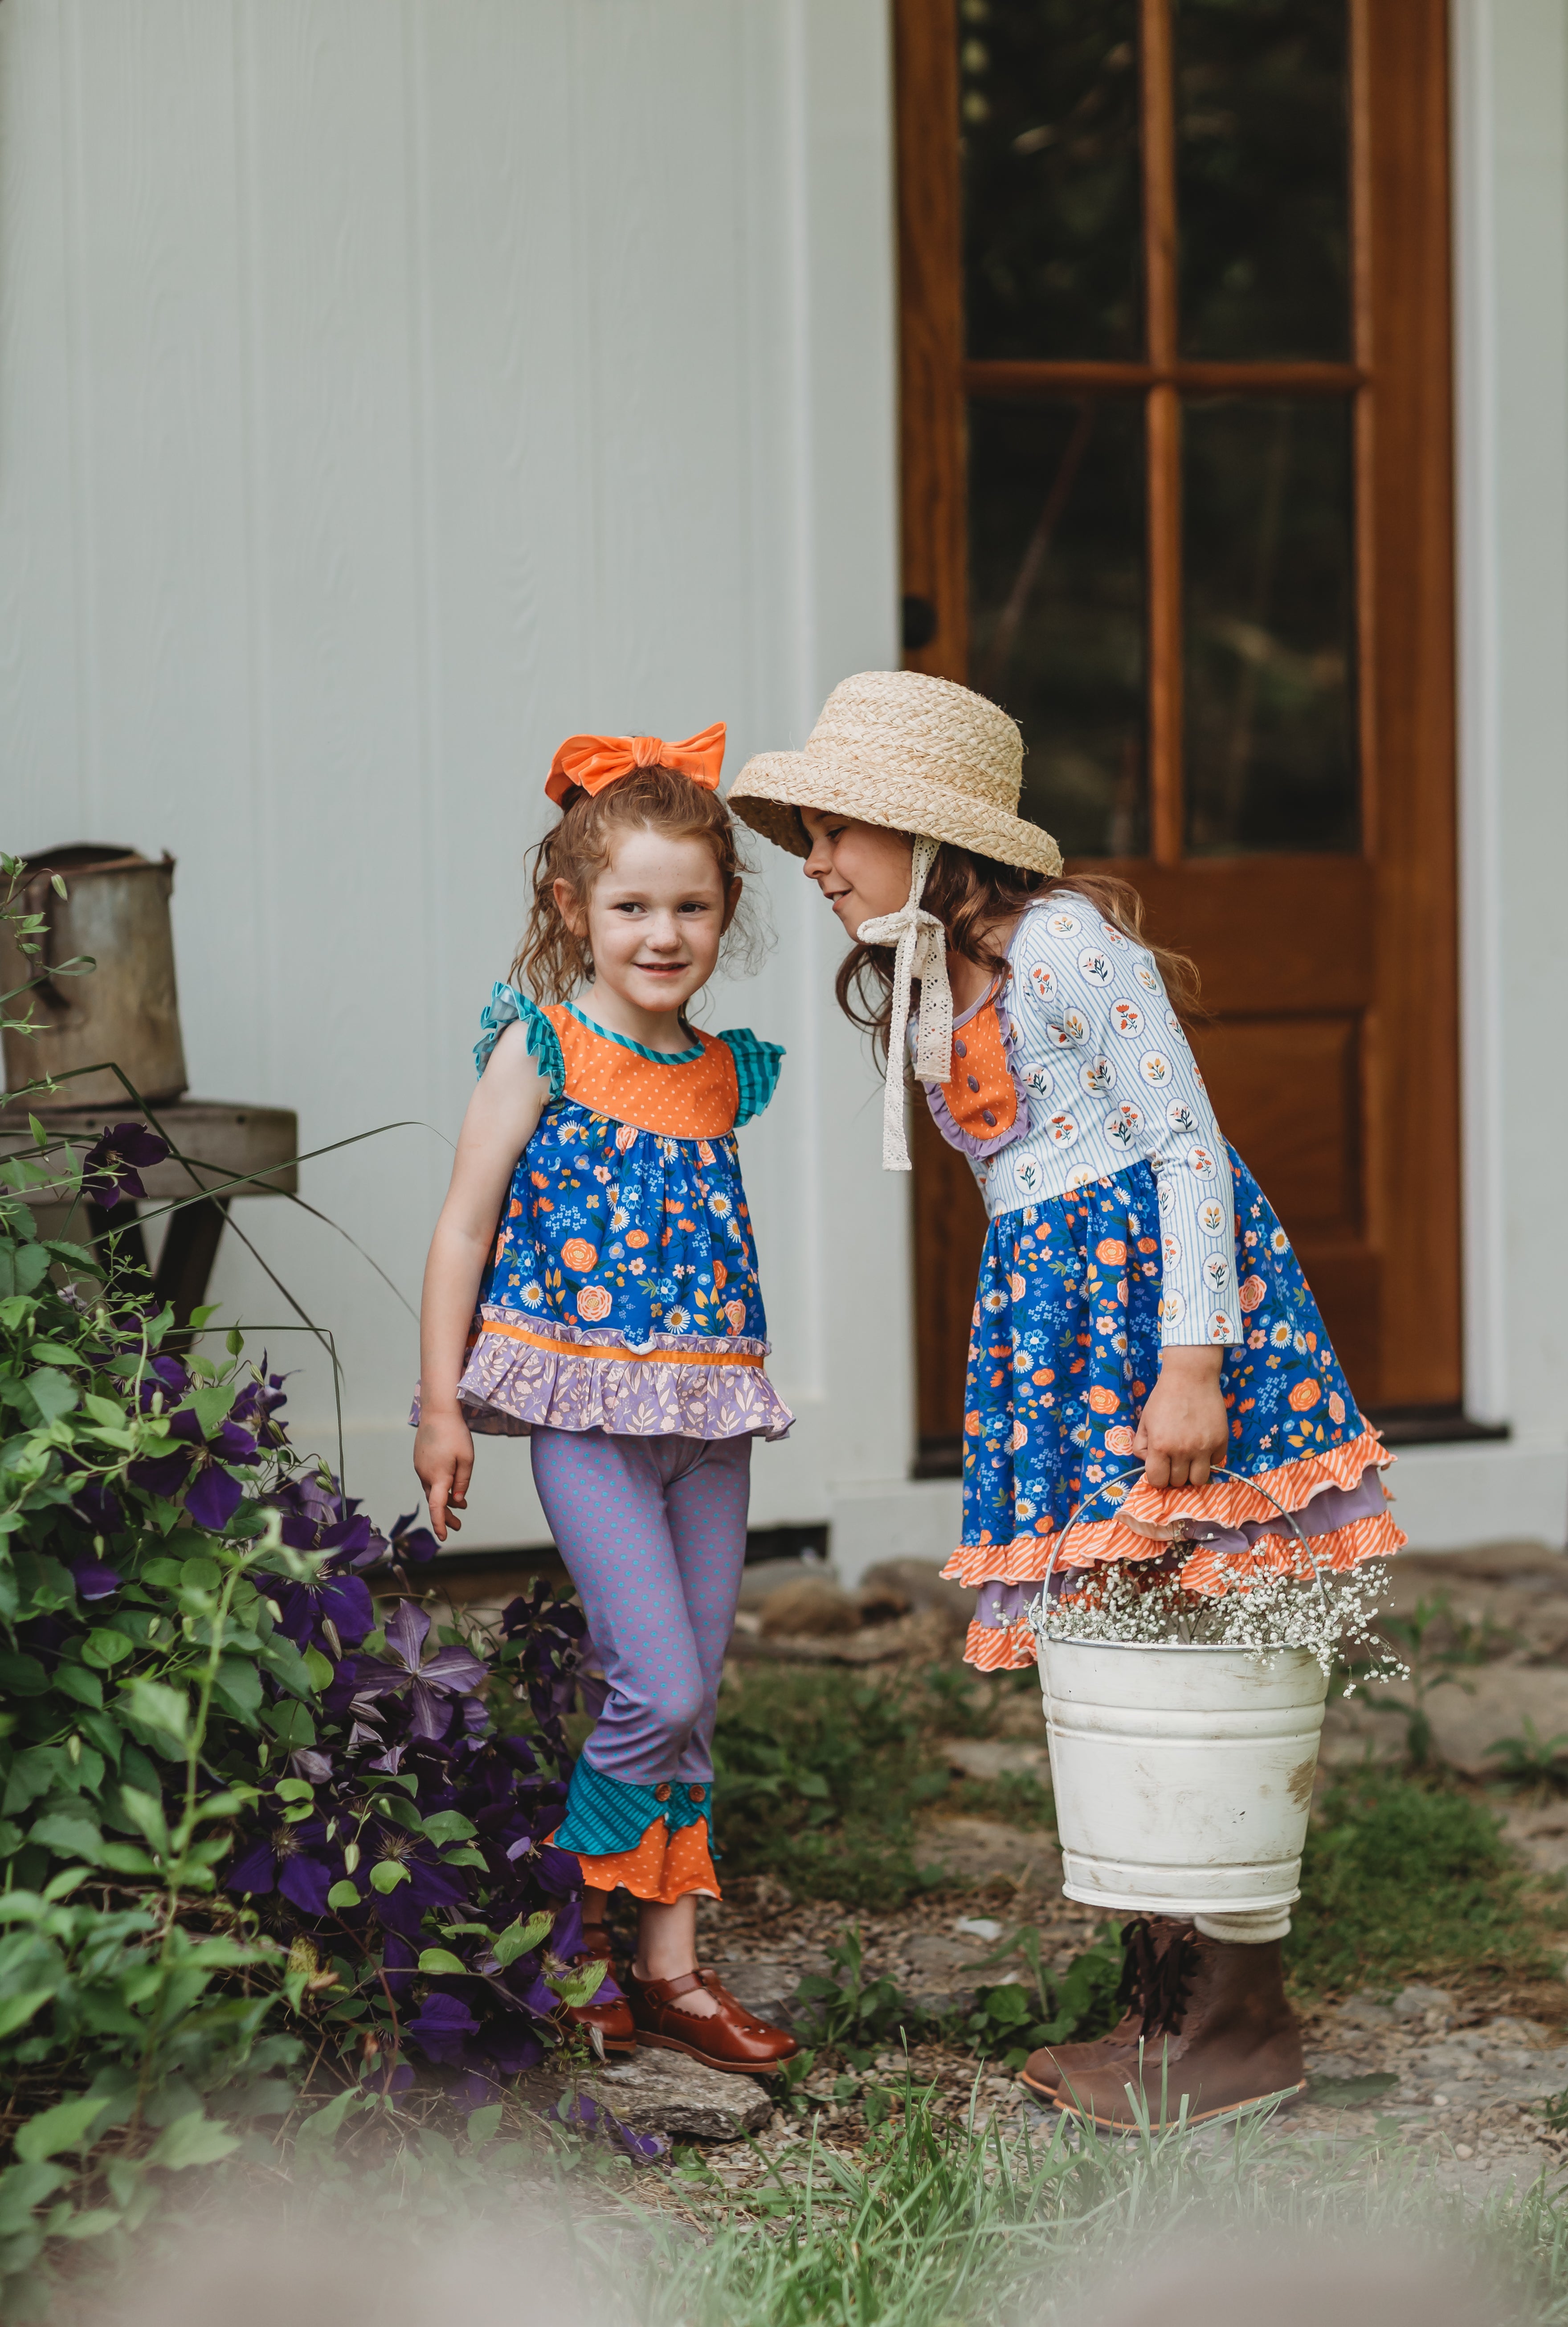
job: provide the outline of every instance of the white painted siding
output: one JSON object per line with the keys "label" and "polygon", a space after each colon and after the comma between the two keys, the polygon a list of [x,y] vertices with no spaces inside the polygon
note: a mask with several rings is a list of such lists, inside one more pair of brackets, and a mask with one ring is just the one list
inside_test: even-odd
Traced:
{"label": "white painted siding", "polygon": [[[896,658],[894,294],[886,0],[5,0],[0,8],[0,781],[6,846],[97,837],[178,853],[176,924],[187,1051],[197,1091],[296,1106],[307,1147],[406,1118],[415,1126],[307,1167],[308,1199],[350,1227],[411,1301],[465,1091],[473,1019],[521,921],[521,855],[542,827],[541,772],[558,737],[576,726],[686,731],[728,717],[732,756],[801,739],[835,679]],[[1568,1089],[1517,1087],[1514,1030],[1555,1005],[1568,972],[1560,897],[1568,823],[1568,52],[1561,0],[1454,0],[1463,762],[1468,1384],[1472,1410],[1514,1425],[1507,1447],[1414,1451],[1400,1466],[1403,1514],[1428,1545],[1517,1532],[1563,1541],[1568,1497],[1568,1272],[1555,1225]],[[745,1137],[781,1387],[802,1417],[791,1444],[758,1453],[757,1519],[831,1519],[846,1573],[890,1549],[938,1556],[955,1539],[957,1489],[904,1482],[912,1427],[905,1184],[877,1170],[877,1087],[829,999],[836,930],[777,855],[764,864],[779,943],[756,983],[716,998],[711,1023],[751,1023],[790,1049],[779,1106]],[[238,1223],[338,1337],[345,1368],[350,1483],[385,1517],[414,1500],[403,1417],[415,1357],[409,1317],[350,1249],[307,1216],[256,1201]],[[469,1541],[527,1543],[543,1535],[520,1447],[485,1446]],[[303,1435],[329,1443],[328,1384],[299,1338],[279,1335]],[[243,1319],[276,1325],[279,1296],[231,1238],[216,1288]]]}
{"label": "white painted siding", "polygon": [[1559,0],[1453,0],[1455,272],[1459,502],[1461,938],[1464,995],[1466,1395],[1472,1414],[1512,1425],[1506,1445],[1412,1451],[1395,1474],[1403,1519],[1419,1542],[1437,1547],[1517,1535],[1561,1545],[1568,1529],[1568,1256],[1557,1229],[1568,1138],[1568,1054],[1559,1035],[1555,1077],[1530,1074],[1543,1023],[1558,1023],[1568,970],[1562,874],[1568,853],[1568,23]]}
{"label": "white painted siding", "polygon": [[[0,6],[0,746],[6,846],[106,838],[178,855],[175,923],[185,1043],[195,1092],[296,1107],[307,1150],[391,1121],[413,1125],[306,1167],[308,1200],[350,1229],[411,1302],[468,1086],[474,1020],[522,921],[522,855],[546,820],[541,779],[558,738],[580,727],[684,733],[727,717],[733,771],[751,750],[799,742],[839,676],[896,659],[895,432],[888,51],[882,0],[33,0]],[[790,1444],[758,1453],[755,1517],[814,1520],[905,1476],[911,1428],[906,1186],[877,1170],[877,1085],[830,1001],[836,929],[786,861],[764,863],[779,942],[760,978],[714,997],[710,1024],[749,1023],[789,1048],[780,1104],[744,1140],[781,1390],[801,1416]],[[236,1216],[282,1277],[337,1335],[344,1366],[350,1484],[385,1519],[415,1500],[405,1416],[416,1354],[410,1317],[347,1244],[301,1211],[256,1200]],[[263,1274],[231,1236],[214,1290],[298,1369],[291,1403],[301,1435],[329,1444],[330,1384]],[[484,1445],[469,1543],[542,1539],[522,1447]]]}

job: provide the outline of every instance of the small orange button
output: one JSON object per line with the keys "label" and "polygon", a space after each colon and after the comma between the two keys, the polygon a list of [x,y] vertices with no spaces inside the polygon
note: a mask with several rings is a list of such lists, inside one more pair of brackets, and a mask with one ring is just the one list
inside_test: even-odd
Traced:
{"label": "small orange button", "polygon": [[689,1800],[695,1805],[700,1805],[705,1800],[706,1790],[704,1785],[694,1785],[687,1788]]}
{"label": "small orange button", "polygon": [[662,1803],[668,1801],[671,1792],[671,1785],[667,1782],[662,1782],[654,1789],[655,1799]]}

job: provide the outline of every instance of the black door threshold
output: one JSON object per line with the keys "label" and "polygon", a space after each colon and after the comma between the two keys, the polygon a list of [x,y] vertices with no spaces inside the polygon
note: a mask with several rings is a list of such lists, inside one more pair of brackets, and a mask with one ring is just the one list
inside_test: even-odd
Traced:
{"label": "black door threshold", "polygon": [[1510,1425],[1480,1423],[1467,1416],[1460,1406],[1440,1407],[1386,1408],[1367,1413],[1367,1419],[1380,1431],[1386,1445],[1393,1447],[1507,1441],[1511,1435]]}

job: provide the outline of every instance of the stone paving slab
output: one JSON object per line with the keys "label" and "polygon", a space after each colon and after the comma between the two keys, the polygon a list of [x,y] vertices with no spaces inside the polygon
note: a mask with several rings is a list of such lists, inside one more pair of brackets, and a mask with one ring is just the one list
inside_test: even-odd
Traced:
{"label": "stone paving slab", "polygon": [[[623,2122],[638,2131],[661,2133],[675,2140],[721,2143],[734,2142],[768,2126],[774,2106],[766,2089],[751,2076],[718,2072],[685,2055],[667,2050],[639,2047],[633,2056],[590,2071],[578,2080],[578,2089],[602,2101]],[[561,2080],[537,2070],[523,2078],[521,2089],[548,2105],[565,2089]]]}

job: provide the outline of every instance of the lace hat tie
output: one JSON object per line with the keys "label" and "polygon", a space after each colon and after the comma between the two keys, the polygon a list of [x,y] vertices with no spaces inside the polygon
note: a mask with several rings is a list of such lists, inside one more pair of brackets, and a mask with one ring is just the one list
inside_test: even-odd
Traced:
{"label": "lace hat tie", "polygon": [[921,1081],[947,1083],[952,1072],[953,1002],[946,959],[946,930],[938,917],[921,908],[919,901],[940,841],[919,834],[914,838],[910,894],[900,911],[863,921],[855,932],[859,943],[895,946],[883,1110],[882,1164],[886,1171],[907,1171],[911,1168],[904,1130],[904,1065],[913,979],[920,980],[921,996],[916,1028],[914,1072]]}

